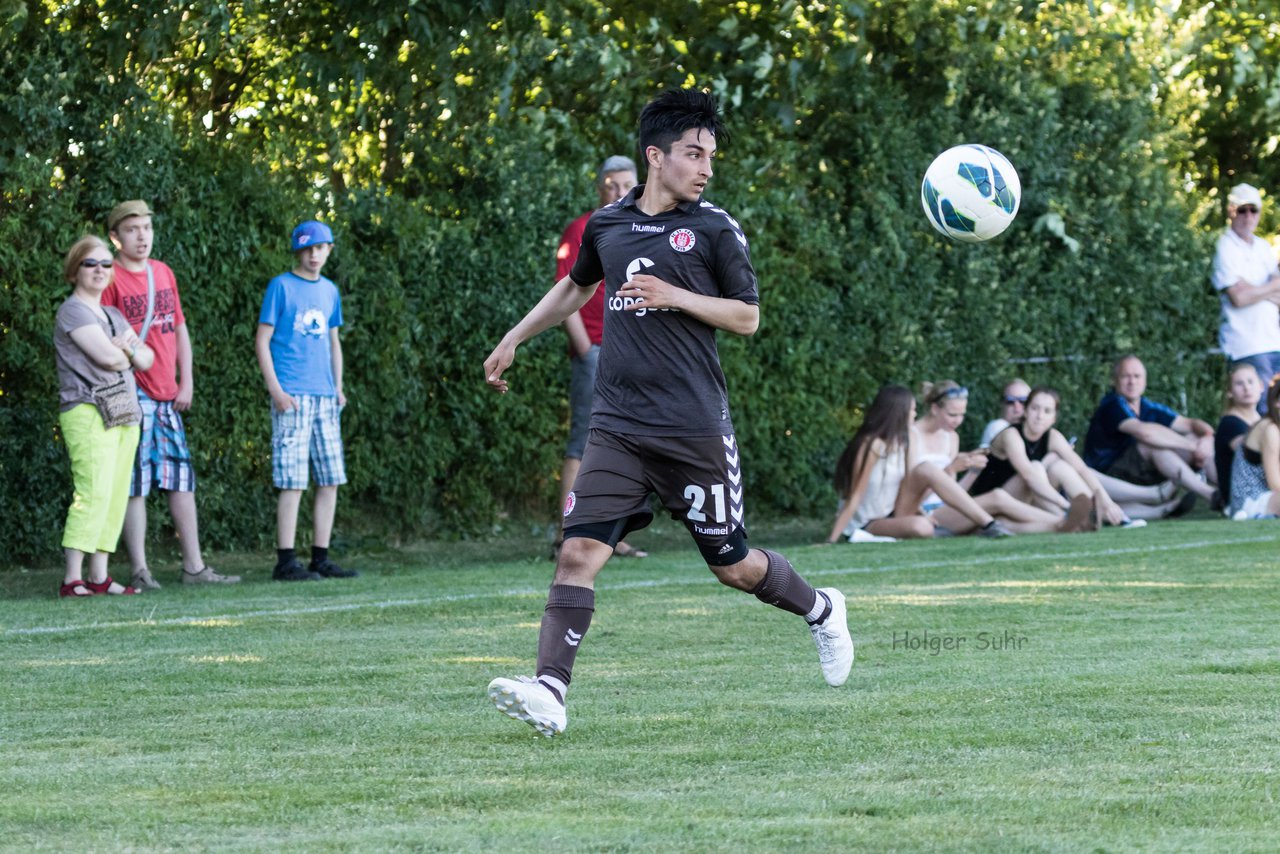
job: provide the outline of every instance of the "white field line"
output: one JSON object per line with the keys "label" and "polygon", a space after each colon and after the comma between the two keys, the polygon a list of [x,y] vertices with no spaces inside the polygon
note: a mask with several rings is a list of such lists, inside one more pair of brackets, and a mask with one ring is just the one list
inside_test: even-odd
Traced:
{"label": "white field line", "polygon": [[[479,593],[449,594],[410,599],[400,599],[365,602],[350,602],[294,608],[266,609],[219,615],[196,615],[159,619],[143,619],[4,629],[3,636],[22,636],[62,634],[93,630],[147,626],[174,626],[223,621],[241,622],[246,620],[405,607],[417,607],[503,597],[515,597],[545,594],[544,587],[521,588]],[[1275,541],[1276,537],[1253,537],[1226,540],[1216,539],[1169,545],[1139,546],[1071,552],[1017,553],[994,556],[976,555],[969,559],[922,561],[875,567],[851,567],[840,569],[819,570],[805,574],[816,576],[871,574],[959,566],[970,564],[977,566],[1034,561],[1103,558],[1121,555],[1150,554]],[[598,585],[601,590],[625,590],[707,583],[708,578],[699,574]]]}

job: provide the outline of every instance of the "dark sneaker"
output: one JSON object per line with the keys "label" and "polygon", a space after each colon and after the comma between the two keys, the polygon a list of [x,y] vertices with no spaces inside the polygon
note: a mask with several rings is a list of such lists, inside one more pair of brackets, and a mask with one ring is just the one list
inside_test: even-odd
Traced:
{"label": "dark sneaker", "polygon": [[998,520],[994,519],[984,527],[978,530],[977,535],[984,538],[999,539],[1012,537],[1013,533]]}
{"label": "dark sneaker", "polygon": [[277,565],[272,571],[272,579],[276,581],[305,581],[320,580],[322,576],[309,570],[297,559],[286,565]]}
{"label": "dark sneaker", "polygon": [[1194,509],[1197,499],[1197,494],[1193,492],[1187,492],[1178,503],[1166,514],[1166,518],[1178,518],[1186,515]]}
{"label": "dark sneaker", "polygon": [[310,571],[319,577],[328,578],[353,578],[359,575],[358,571],[344,568],[327,559],[319,563],[312,561],[308,567]]}

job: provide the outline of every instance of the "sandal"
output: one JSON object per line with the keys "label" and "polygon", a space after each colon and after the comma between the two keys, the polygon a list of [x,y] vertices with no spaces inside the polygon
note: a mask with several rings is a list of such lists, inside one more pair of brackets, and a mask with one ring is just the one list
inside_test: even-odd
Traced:
{"label": "sandal", "polygon": [[645,558],[649,556],[649,552],[633,546],[621,540],[615,547],[614,552],[615,556],[630,558]]}
{"label": "sandal", "polygon": [[[84,582],[85,586],[95,594],[100,595],[137,595],[140,591],[131,586],[122,586],[117,583],[108,575],[104,581],[96,583],[92,582]],[[113,584],[120,589],[112,590],[111,588]]]}
{"label": "sandal", "polygon": [[90,597],[94,595],[94,591],[82,580],[75,580],[61,585],[59,591],[59,596],[63,598],[77,598]]}

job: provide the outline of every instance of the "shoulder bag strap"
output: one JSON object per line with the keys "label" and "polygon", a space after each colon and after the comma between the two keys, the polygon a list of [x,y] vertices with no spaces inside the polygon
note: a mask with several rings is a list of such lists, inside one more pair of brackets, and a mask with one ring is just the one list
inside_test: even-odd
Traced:
{"label": "shoulder bag strap", "polygon": [[151,264],[147,260],[146,267],[148,289],[146,314],[139,336],[140,341],[145,342],[154,318],[155,294],[155,289],[154,276]]}

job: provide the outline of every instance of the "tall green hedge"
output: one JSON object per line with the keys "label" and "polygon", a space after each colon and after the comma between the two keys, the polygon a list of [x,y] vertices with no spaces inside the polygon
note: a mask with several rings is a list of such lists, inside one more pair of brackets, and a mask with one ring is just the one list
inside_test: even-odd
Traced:
{"label": "tall green hedge", "polygon": [[[971,387],[971,441],[1011,373],[1064,390],[1064,430],[1081,435],[1116,354],[1138,351],[1149,364],[1152,394],[1213,418],[1222,364],[1209,356],[1217,308],[1205,281],[1211,244],[1202,197],[1187,184],[1190,131],[1153,81],[1156,47],[1142,42],[1131,18],[1090,25],[1082,3],[1046,7],[909,2],[762,6],[665,2],[625,19],[588,0],[528,15],[521,4],[448,4],[391,12],[366,4],[318,3],[351,21],[324,43],[286,30],[315,23],[301,11],[272,18],[276,3],[246,3],[228,20],[175,14],[190,4],[101,2],[95,7],[28,4],[8,22],[0,70],[18,85],[0,97],[0,425],[0,563],[53,559],[71,486],[56,427],[56,387],[50,338],[54,311],[68,290],[59,278],[61,252],[123,198],[145,197],[156,211],[156,255],[175,268],[196,350],[196,401],[187,419],[195,452],[203,533],[209,548],[269,547],[273,526],[268,405],[253,355],[253,329],[266,280],[288,266],[287,236],[297,220],[316,216],[334,224],[337,246],[327,270],[343,292],[349,406],[343,418],[351,483],[340,500],[339,527],[387,537],[465,536],[552,519],[565,426],[568,368],[562,336],[549,332],[520,349],[505,397],[486,388],[480,365],[494,343],[550,286],[559,230],[592,203],[592,167],[607,154],[631,151],[638,108],[661,86],[702,85],[722,95],[732,132],[708,194],[744,224],[762,284],[762,327],[752,339],[721,338],[754,513],[829,513],[833,461],[879,384],[951,377]],[[930,230],[918,205],[920,174],[937,151],[966,140],[995,145],[1017,164],[1024,188],[1020,216],[1007,234],[985,246],[951,245]],[[147,38],[120,48],[128,13],[148,22]],[[1077,35],[1088,26],[1111,27],[1092,40]]]}

